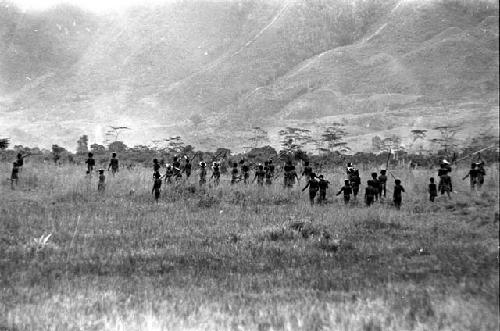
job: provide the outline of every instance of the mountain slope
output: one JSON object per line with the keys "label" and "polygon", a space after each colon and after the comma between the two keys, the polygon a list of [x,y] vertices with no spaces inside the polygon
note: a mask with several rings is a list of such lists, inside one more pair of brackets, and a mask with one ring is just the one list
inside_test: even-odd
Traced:
{"label": "mountain slope", "polygon": [[[254,124],[269,129],[273,144],[279,144],[277,133],[281,127],[289,125],[308,127],[318,132],[331,121],[341,121],[346,124],[351,146],[359,150],[370,148],[368,142],[373,135],[400,134],[406,146],[411,143],[409,135],[411,128],[431,129],[433,125],[456,122],[462,123],[461,137],[465,138],[484,130],[480,122],[497,119],[498,89],[498,4],[478,0],[474,3],[450,0],[420,1],[390,0],[358,1],[296,0],[292,1],[184,2],[161,6],[135,9],[113,18],[103,18],[81,13],[74,34],[59,31],[59,14],[50,12],[37,17],[44,37],[30,43],[33,23],[20,25],[20,16],[12,14],[12,9],[0,11],[13,24],[0,24],[3,45],[24,45],[26,57],[16,57],[12,51],[0,55],[0,87],[7,91],[0,99],[0,111],[22,129],[12,130],[13,125],[3,126],[7,133],[21,141],[28,141],[33,133],[39,134],[41,143],[48,145],[55,140],[73,145],[78,134],[89,133],[91,140],[102,140],[107,125],[127,125],[133,128],[124,139],[130,144],[142,143],[176,134],[186,137],[189,142],[207,148],[223,145],[234,148],[245,144],[244,140]],[[73,27],[75,13],[66,8],[64,27]],[[32,67],[30,80],[26,85],[25,66]],[[488,129],[497,136],[498,125]],[[12,42],[12,30],[18,39]]]}

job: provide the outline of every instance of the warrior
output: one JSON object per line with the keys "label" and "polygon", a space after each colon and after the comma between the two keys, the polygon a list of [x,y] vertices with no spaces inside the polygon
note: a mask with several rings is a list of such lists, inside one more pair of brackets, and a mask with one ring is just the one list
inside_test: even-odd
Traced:
{"label": "warrior", "polygon": [[386,196],[386,185],[387,181],[386,170],[384,169],[380,171],[380,175],[378,176],[379,186],[380,191],[379,194],[381,196],[383,195],[384,199]]}
{"label": "warrior", "polygon": [[111,167],[112,171],[113,177],[119,170],[119,162],[117,158],[116,157],[117,155],[114,151],[112,154],[112,159],[111,157],[110,162],[108,166],[108,172]]}
{"label": "warrior", "polygon": [[339,195],[343,192],[344,202],[346,205],[349,203],[351,194],[352,194],[352,188],[348,179],[347,178],[344,182],[344,186],[340,189],[336,195],[338,196]]}
{"label": "warrior", "polygon": [[477,165],[476,163],[472,163],[470,169],[466,175],[463,179],[464,181],[466,178],[470,178],[470,188],[471,190],[475,190],[479,183],[478,180],[479,175],[479,171],[480,170],[476,169]]}
{"label": "warrior", "polygon": [[185,160],[185,164],[183,170],[183,171],[186,175],[186,176],[188,179],[191,175],[192,170],[192,166],[190,162],[189,158],[186,157]]}
{"label": "warrior", "polygon": [[159,171],[156,171],[153,175],[154,184],[152,190],[152,194],[154,194],[155,202],[156,200],[157,204],[160,197],[162,181]]}
{"label": "warrior", "polygon": [[206,177],[207,173],[206,164],[205,162],[201,161],[199,165],[200,165],[199,178],[199,185],[201,186],[205,184],[206,182]]}
{"label": "warrior", "polygon": [[235,184],[236,183],[240,180],[238,166],[237,162],[233,163],[233,167],[231,171],[231,185]]}
{"label": "warrior", "polygon": [[406,192],[401,184],[401,180],[397,179],[395,181],[395,184],[393,196],[394,205],[395,205],[397,209],[400,209],[402,202],[402,192]]}
{"label": "warrior", "polygon": [[359,170],[354,168],[351,162],[347,164],[346,172],[352,188],[354,198],[355,197],[356,198],[358,194],[361,181],[359,174]]}
{"label": "warrior", "polygon": [[172,167],[173,173],[173,177],[176,179],[178,179],[182,177],[181,170],[181,164],[179,161],[177,156],[176,155],[173,159]]}
{"label": "warrior", "polygon": [[98,172],[99,173],[98,180],[98,192],[103,193],[104,193],[105,189],[105,178],[106,178],[104,174],[104,169],[99,169]]}
{"label": "warrior", "polygon": [[304,169],[301,175],[302,175],[302,177],[306,176],[306,178],[310,177],[313,171],[311,166],[310,166],[308,161],[305,161],[304,165]]}
{"label": "warrior", "polygon": [[286,164],[283,169],[284,171],[284,186],[292,188],[294,184],[296,179],[298,180],[298,176],[296,172],[295,167],[290,160]]}
{"label": "warrior", "polygon": [[172,183],[172,179],[174,176],[174,171],[171,165],[170,164],[166,164],[166,172],[164,176],[165,177],[165,181],[167,184],[171,184]]}
{"label": "warrior", "polygon": [[372,180],[368,180],[367,182],[367,186],[365,190],[365,202],[367,206],[371,206],[373,204],[376,193],[376,189],[372,186]]}
{"label": "warrior", "polygon": [[255,173],[252,183],[257,179],[257,184],[261,186],[264,184],[264,179],[266,175],[266,173],[262,164],[260,164],[258,165],[258,169]]}
{"label": "warrior", "polygon": [[316,177],[316,174],[313,172],[309,174],[309,178],[308,182],[304,188],[303,187],[302,191],[306,191],[304,190],[309,187],[309,200],[311,205],[314,205],[314,200],[318,190],[319,190],[319,181]]}
{"label": "warrior", "polygon": [[377,177],[377,173],[375,172],[374,171],[371,175],[372,178],[371,183],[372,187],[374,188],[376,192],[375,196],[375,200],[378,201],[379,197],[381,194],[381,186],[379,181]]}
{"label": "warrior", "polygon": [[328,187],[330,183],[328,180],[324,179],[324,177],[325,176],[321,175],[319,177],[319,193],[320,191],[318,202],[321,203],[325,203],[327,200],[326,195]]}
{"label": "warrior", "polygon": [[14,183],[15,183],[17,187],[18,182],[18,178],[19,168],[17,161],[14,161],[13,163],[13,167],[12,169],[10,181],[11,181],[11,189],[14,189]]}
{"label": "warrior", "polygon": [[93,153],[90,152],[89,151],[87,160],[85,162],[87,165],[87,174],[91,174],[95,166],[95,159],[93,157]]}
{"label": "warrior", "polygon": [[214,181],[214,185],[217,186],[220,184],[220,175],[221,177],[220,164],[217,162],[213,162],[212,171],[212,175],[210,179],[214,178],[213,179]]}
{"label": "warrior", "polygon": [[434,202],[435,197],[439,196],[438,195],[438,192],[434,177],[432,177],[431,176],[430,181],[428,188],[429,196],[429,200],[432,202]]}

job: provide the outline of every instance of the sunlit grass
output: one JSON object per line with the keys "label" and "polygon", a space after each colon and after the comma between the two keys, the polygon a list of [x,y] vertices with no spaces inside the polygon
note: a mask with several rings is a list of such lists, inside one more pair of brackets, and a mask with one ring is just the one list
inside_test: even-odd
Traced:
{"label": "sunlit grass", "polygon": [[[469,192],[468,181],[461,181],[466,169],[460,169],[453,174],[456,192],[451,199],[440,196],[434,204],[428,202],[427,184],[434,171],[394,169],[406,189],[401,210],[393,209],[390,192],[385,202],[366,209],[362,200],[346,207],[336,193],[345,178],[340,168],[326,174],[332,184],[328,193],[329,203],[323,206],[309,206],[307,192],[300,193],[303,182],[291,190],[284,189],[279,180],[270,187],[253,185],[229,185],[229,179],[224,177],[221,186],[199,188],[194,177],[190,182],[164,187],[159,204],[154,203],[149,169],[123,170],[115,177],[107,174],[106,193],[97,194],[97,176],[87,178],[82,167],[27,164],[17,188],[12,191],[7,180],[1,182],[0,262],[2,286],[0,301],[0,326],[14,329],[199,330],[315,330],[334,329],[397,330],[406,329],[493,330],[498,321],[498,171],[496,166],[488,169],[487,181],[481,192]],[[44,247],[33,247],[33,239],[52,234]],[[1,171],[8,173],[8,165],[3,163]],[[361,174],[366,179],[369,170]]]}

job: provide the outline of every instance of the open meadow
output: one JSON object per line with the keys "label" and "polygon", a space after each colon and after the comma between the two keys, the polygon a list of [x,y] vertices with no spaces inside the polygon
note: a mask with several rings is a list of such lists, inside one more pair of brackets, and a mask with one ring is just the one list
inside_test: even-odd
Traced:
{"label": "open meadow", "polygon": [[[327,205],[309,205],[307,192],[300,192],[305,180],[291,190],[283,189],[281,177],[271,186],[229,185],[229,177],[223,176],[220,187],[199,189],[195,175],[188,182],[163,187],[159,205],[153,202],[151,169],[121,170],[116,177],[106,172],[106,193],[97,194],[97,176],[86,177],[84,168],[71,165],[57,166],[27,161],[20,176],[19,185],[13,191],[7,178],[12,165],[1,163],[0,240],[0,330],[353,330],[497,330],[499,321],[499,210],[498,164],[488,166],[485,184],[480,192],[470,192],[468,180],[462,181],[466,168],[453,169],[454,193],[451,199],[440,196],[434,204],[428,201],[427,187],[429,179],[437,170],[393,169],[406,189],[401,210],[395,209],[391,204],[394,181],[390,177],[387,201],[367,208],[362,201],[345,206],[341,196],[335,197],[345,176],[341,168],[325,174],[330,183]],[[371,171],[361,171],[363,185]]]}

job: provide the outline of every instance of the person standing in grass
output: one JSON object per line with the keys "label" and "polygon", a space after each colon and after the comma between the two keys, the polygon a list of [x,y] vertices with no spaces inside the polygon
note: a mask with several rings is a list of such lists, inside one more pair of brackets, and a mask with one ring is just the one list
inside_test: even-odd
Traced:
{"label": "person standing in grass", "polygon": [[378,174],[375,172],[374,171],[371,175],[372,179],[372,186],[375,190],[375,201],[378,201],[381,194],[381,186],[379,181],[377,177]]}
{"label": "person standing in grass", "polygon": [[118,155],[114,152],[112,153],[112,157],[110,160],[108,167],[108,172],[110,168],[111,168],[113,176],[119,171],[119,161],[116,156]]}
{"label": "person standing in grass", "polygon": [[313,170],[309,163],[309,161],[305,161],[304,165],[304,169],[301,175],[303,178],[305,175],[307,181],[309,178],[313,172]]}
{"label": "person standing in grass", "polygon": [[352,164],[353,163],[348,163],[346,171],[352,188],[354,198],[356,198],[358,194],[360,185],[361,185],[361,180],[359,174],[359,170],[354,168]]}
{"label": "person standing in grass", "polygon": [[220,184],[220,177],[221,175],[220,166],[218,162],[213,162],[212,171],[212,175],[210,179],[213,179],[214,181],[214,185],[217,186]]}
{"label": "person standing in grass", "polygon": [[287,187],[291,187],[293,186],[294,178],[292,179],[293,176],[292,173],[295,169],[296,168],[292,165],[292,161],[289,160],[284,166],[283,168],[284,172],[284,186]]}
{"label": "person standing in grass", "polygon": [[93,153],[89,151],[87,160],[85,162],[87,165],[87,174],[91,175],[94,169],[95,165],[95,159],[93,157]]}
{"label": "person standing in grass", "polygon": [[11,189],[14,189],[14,182],[17,187],[19,175],[19,166],[17,161],[14,161],[13,164],[10,181],[11,181]]}
{"label": "person standing in grass", "polygon": [[274,170],[271,170],[269,163],[269,161],[267,161],[266,160],[264,169],[265,173],[265,181],[266,185],[271,185],[272,183],[273,178]]}
{"label": "person standing in grass", "polygon": [[257,172],[256,170],[252,184],[257,178],[257,184],[261,186],[263,186],[264,182],[264,179],[266,175],[266,173],[262,164],[259,164],[258,167]]}
{"label": "person standing in grass", "polygon": [[159,171],[156,171],[153,175],[154,184],[152,190],[152,194],[154,194],[155,201],[157,204],[160,197],[162,181]]}
{"label": "person standing in grass", "polygon": [[19,171],[19,173],[21,173],[23,168],[24,162],[24,158],[30,155],[29,154],[23,155],[21,154],[23,153],[18,153],[16,157],[16,160]]}
{"label": "person standing in grass", "polygon": [[486,172],[484,166],[485,165],[484,161],[481,160],[481,161],[477,163],[478,176],[477,181],[477,185],[478,189],[482,189],[481,188],[484,183],[484,177],[486,176]]}
{"label": "person standing in grass", "polygon": [[449,199],[451,197],[450,194],[452,191],[452,187],[451,178],[446,171],[440,176],[440,182],[439,180],[438,188],[441,193],[441,195],[444,195],[446,193]]}
{"label": "person standing in grass", "polygon": [[309,174],[309,178],[308,182],[304,188],[301,190],[304,191],[309,187],[309,200],[311,205],[314,205],[314,200],[319,189],[319,181],[316,177],[316,174],[313,172]]}
{"label": "person standing in grass", "polygon": [[240,163],[241,171],[243,178],[244,184],[247,184],[250,176],[249,171],[250,173],[250,169],[248,165],[245,161],[246,160],[241,160]]}
{"label": "person standing in grass", "polygon": [[429,200],[432,202],[434,202],[435,198],[438,196],[438,192],[437,187],[435,183],[434,177],[432,177],[431,176],[428,190],[429,192]]}
{"label": "person standing in grass", "polygon": [[343,192],[344,202],[346,205],[349,203],[351,194],[352,194],[352,188],[348,179],[347,178],[344,182],[344,186],[340,189],[336,195],[338,196],[339,195]]}
{"label": "person standing in grass", "polygon": [[176,155],[173,159],[172,167],[173,173],[173,178],[175,178],[177,180],[181,178],[182,178],[181,169],[181,164]]}
{"label": "person standing in grass", "polygon": [[200,163],[199,180],[199,185],[202,186],[206,183],[206,176],[207,174],[206,163],[202,161]]}
{"label": "person standing in grass", "polygon": [[402,202],[402,192],[406,192],[401,184],[401,180],[397,179],[395,181],[395,184],[393,196],[394,205],[395,205],[397,209],[400,209]]}
{"label": "person standing in grass", "polygon": [[233,164],[233,166],[231,172],[231,185],[232,185],[236,184],[239,180],[240,179],[239,174],[238,165],[235,161]]}
{"label": "person standing in grass", "polygon": [[[447,186],[447,190],[448,188],[450,193],[451,192],[453,191],[452,180],[449,174],[452,170],[452,169],[447,160],[444,159],[441,163],[439,168],[438,171],[438,177],[440,177],[440,181],[438,187],[442,187]],[[442,194],[444,194],[443,190],[441,189]],[[443,178],[444,176],[444,180],[443,182]]]}
{"label": "person standing in grass", "polygon": [[365,202],[367,206],[371,206],[373,204],[375,197],[376,193],[376,189],[372,186],[372,180],[368,180],[367,182],[367,186],[365,190]]}
{"label": "person standing in grass", "polygon": [[289,162],[284,166],[284,181],[285,187],[287,187],[292,188],[295,184],[296,180],[300,180],[297,174],[295,166],[293,165],[291,161],[287,161]]}
{"label": "person standing in grass", "polygon": [[379,194],[385,198],[386,196],[386,187],[387,181],[386,170],[384,169],[380,171],[380,176],[378,176],[378,178],[380,190]]}
{"label": "person standing in grass", "polygon": [[476,163],[472,163],[470,169],[466,175],[463,179],[464,180],[467,178],[471,179],[470,180],[470,187],[471,191],[475,190],[477,185],[478,185],[478,178],[479,172],[477,168],[476,170]]}
{"label": "person standing in grass", "polygon": [[330,182],[328,180],[324,179],[324,177],[325,176],[321,175],[319,177],[319,197],[318,201],[321,205],[321,203],[326,203],[327,198],[326,197],[327,190]]}
{"label": "person standing in grass", "polygon": [[274,164],[273,163],[272,159],[269,159],[268,162],[268,171],[270,172],[271,178],[274,178],[275,168]]}
{"label": "person standing in grass", "polygon": [[183,170],[183,171],[186,175],[186,178],[190,178],[192,170],[192,166],[188,157],[185,157],[185,164]]}
{"label": "person standing in grass", "polygon": [[171,184],[172,182],[172,178],[174,175],[174,170],[173,170],[171,165],[170,164],[166,164],[165,182],[168,184]]}
{"label": "person standing in grass", "polygon": [[161,168],[161,166],[158,160],[159,159],[154,158],[156,159],[153,159],[153,167],[154,173],[157,172],[159,172]]}
{"label": "person standing in grass", "polygon": [[104,193],[105,189],[105,178],[106,178],[104,174],[104,169],[99,169],[98,172],[99,173],[98,178],[98,192],[103,193]]}

